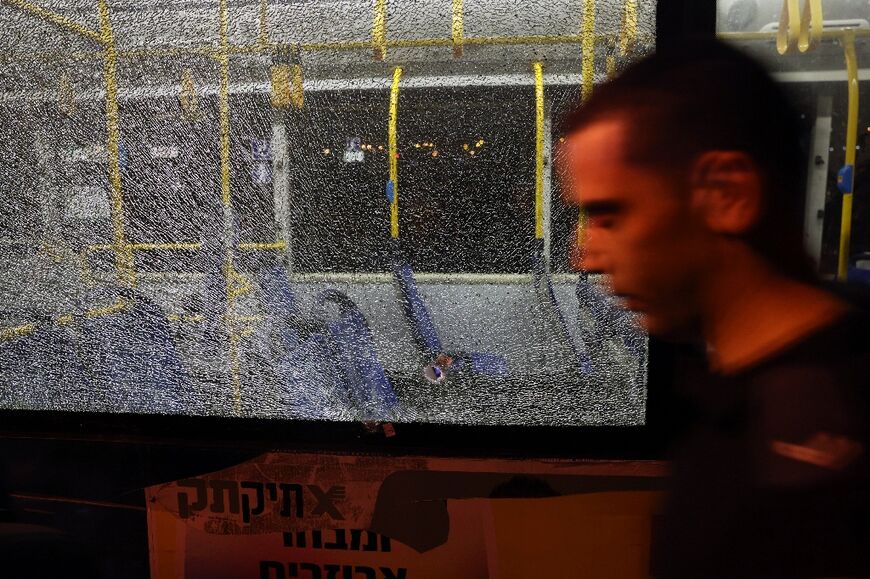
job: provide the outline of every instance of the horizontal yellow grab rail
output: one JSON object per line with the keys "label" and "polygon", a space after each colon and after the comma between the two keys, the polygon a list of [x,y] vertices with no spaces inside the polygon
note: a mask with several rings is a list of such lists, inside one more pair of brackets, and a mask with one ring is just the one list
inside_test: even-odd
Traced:
{"label": "horizontal yellow grab rail", "polygon": [[[777,37],[777,32],[723,32],[717,34],[717,37],[724,40],[737,41],[765,40],[770,41],[775,41]],[[857,38],[864,37],[870,37],[870,29],[857,29],[831,29],[822,31],[821,35],[821,39],[829,40],[834,39],[842,40],[848,32],[852,34]]]}
{"label": "horizontal yellow grab rail", "polygon": [[286,250],[288,245],[284,240],[279,242],[267,243],[257,243],[253,242],[245,243],[241,243],[238,245],[238,249],[243,250],[261,250],[263,251]]}
{"label": "horizontal yellow grab rail", "polygon": [[[203,243],[134,243],[126,246],[126,249],[133,251],[201,251]],[[277,242],[248,242],[240,243],[237,247],[241,250],[260,250],[264,251],[285,250],[287,247],[287,241],[279,241]],[[111,251],[115,249],[115,246],[107,244],[96,244],[88,246],[87,251],[92,252]]]}
{"label": "horizontal yellow grab rail", "polygon": [[[372,50],[372,41],[348,41],[309,43],[304,44],[282,43],[270,41],[267,45],[256,44],[246,45],[230,45],[227,50],[230,55],[271,55],[292,47],[308,52],[350,50]],[[580,44],[584,42],[584,36],[579,34],[553,36],[535,35],[492,37],[463,37],[463,46],[512,45],[541,45]],[[162,47],[119,49],[116,54],[120,58],[152,58],[190,56],[218,57],[221,53],[220,49],[213,46],[201,46],[183,47],[168,46]],[[74,52],[56,51],[36,52],[0,52],[0,60],[21,60],[74,59],[79,60],[98,59],[103,57],[103,51],[78,51]],[[422,38],[420,39],[402,39],[386,40],[384,47],[389,48],[411,48],[450,47],[454,46],[454,38]],[[602,45],[619,41],[620,35],[613,33],[595,35],[592,39],[592,45]],[[636,42],[654,42],[655,35],[647,34],[637,36]]]}
{"label": "horizontal yellow grab rail", "polygon": [[104,38],[98,31],[91,29],[64,16],[53,12],[25,0],[2,0],[3,3],[16,7],[41,19],[90,39],[100,44],[104,44]]}
{"label": "horizontal yellow grab rail", "polygon": [[0,341],[8,341],[13,339],[31,334],[37,329],[37,325],[33,323],[29,323],[7,328],[0,330]]}
{"label": "horizontal yellow grab rail", "polygon": [[[132,304],[128,299],[121,299],[107,306],[89,309],[81,314],[83,318],[91,319],[108,315],[122,311]],[[0,342],[12,340],[29,335],[38,329],[38,324],[32,322],[6,328],[0,329]],[[63,314],[53,321],[58,325],[65,326],[71,324],[77,317],[72,314]]]}

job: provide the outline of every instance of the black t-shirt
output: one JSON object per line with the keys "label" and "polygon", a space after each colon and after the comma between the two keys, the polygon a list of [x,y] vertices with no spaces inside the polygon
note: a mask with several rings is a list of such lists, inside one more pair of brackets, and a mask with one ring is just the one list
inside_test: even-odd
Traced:
{"label": "black t-shirt", "polygon": [[739,374],[724,376],[707,371],[699,356],[693,371],[683,366],[677,390],[684,427],[672,446],[673,479],[664,519],[654,533],[653,572],[662,579],[683,578],[870,577],[870,501],[868,497],[868,389],[870,385],[870,317],[851,313]]}

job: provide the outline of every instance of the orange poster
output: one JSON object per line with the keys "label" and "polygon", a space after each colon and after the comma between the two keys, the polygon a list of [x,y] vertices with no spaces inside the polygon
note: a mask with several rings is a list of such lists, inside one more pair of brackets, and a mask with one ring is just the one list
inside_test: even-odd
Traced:
{"label": "orange poster", "polygon": [[318,454],[271,453],[229,469],[149,488],[147,496],[152,579],[291,579],[495,579],[545,577],[648,578],[651,524],[660,498],[662,464],[650,462],[598,462],[391,457]]}

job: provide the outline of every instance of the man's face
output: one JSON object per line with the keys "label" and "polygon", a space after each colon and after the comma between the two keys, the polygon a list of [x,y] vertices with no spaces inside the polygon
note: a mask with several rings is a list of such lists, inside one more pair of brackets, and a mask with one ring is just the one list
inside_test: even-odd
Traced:
{"label": "man's face", "polygon": [[640,314],[641,322],[651,334],[668,336],[681,334],[692,329],[698,309],[697,288],[703,270],[711,259],[709,237],[689,208],[688,196],[681,188],[680,179],[649,164],[630,163],[625,157],[627,132],[622,119],[597,121],[570,136],[566,144],[567,201],[581,206],[587,218],[585,228],[580,240],[580,267],[587,271],[607,274],[615,294],[623,299],[625,307]]}

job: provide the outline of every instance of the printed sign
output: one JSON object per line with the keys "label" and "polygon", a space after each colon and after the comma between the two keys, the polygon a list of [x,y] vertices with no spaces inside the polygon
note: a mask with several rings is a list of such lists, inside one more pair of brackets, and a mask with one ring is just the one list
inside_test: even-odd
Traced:
{"label": "printed sign", "polygon": [[154,159],[175,159],[179,157],[180,151],[178,146],[170,145],[161,145],[157,146],[151,146],[150,151],[151,157]]}
{"label": "printed sign", "polygon": [[477,460],[270,453],[244,464],[218,472],[146,489],[152,579],[291,579],[495,579],[576,576],[580,568],[586,577],[649,578],[650,527],[660,496],[655,490],[664,468],[657,463],[609,463],[550,461]]}
{"label": "printed sign", "polygon": [[364,162],[365,156],[364,152],[362,149],[362,141],[360,137],[353,137],[348,139],[347,138],[346,147],[344,153],[344,161],[347,163],[351,163]]}
{"label": "printed sign", "polygon": [[271,161],[272,157],[271,141],[267,139],[252,138],[251,141],[251,156],[253,161]]}
{"label": "printed sign", "polygon": [[64,155],[64,160],[71,163],[82,162],[105,162],[107,158],[107,150],[105,146],[101,144],[94,144],[68,149]]}

